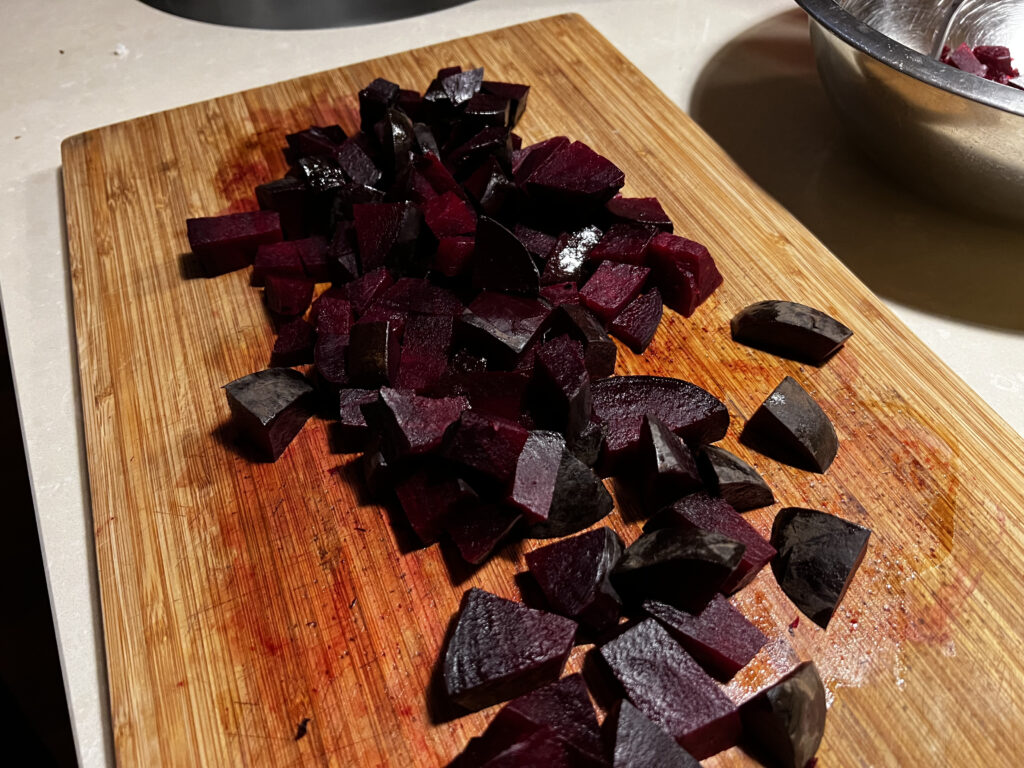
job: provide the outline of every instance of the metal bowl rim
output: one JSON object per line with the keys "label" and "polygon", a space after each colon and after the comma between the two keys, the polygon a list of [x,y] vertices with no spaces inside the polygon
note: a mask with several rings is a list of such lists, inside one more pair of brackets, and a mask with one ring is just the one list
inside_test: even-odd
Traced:
{"label": "metal bowl rim", "polygon": [[916,51],[879,32],[840,7],[835,0],[795,0],[819,24],[844,42],[901,73],[943,90],[1006,112],[1024,116],[1024,92],[962,71]]}

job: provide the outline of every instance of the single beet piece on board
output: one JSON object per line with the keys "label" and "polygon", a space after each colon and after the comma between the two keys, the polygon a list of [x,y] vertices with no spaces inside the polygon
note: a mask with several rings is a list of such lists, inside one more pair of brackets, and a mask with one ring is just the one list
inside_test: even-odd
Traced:
{"label": "single beet piece on board", "polygon": [[723,279],[706,247],[692,240],[663,232],[656,236],[648,246],[649,262],[653,270],[653,279],[660,291],[666,306],[688,317],[721,285]]}
{"label": "single beet piece on board", "polygon": [[579,532],[607,516],[613,510],[614,502],[604,484],[592,469],[567,449],[563,454],[559,465],[553,497],[547,520],[529,527],[526,534],[528,538],[555,538]]}
{"label": "single beet piece on board", "polygon": [[381,388],[378,403],[362,407],[366,420],[371,431],[382,435],[386,455],[396,457],[431,453],[439,448],[447,430],[458,420],[460,415],[469,405],[464,397],[432,398],[424,397],[408,391],[386,388]]}
{"label": "single beet piece on board", "polygon": [[503,483],[509,481],[515,474],[519,456],[529,437],[528,431],[517,423],[498,417],[467,410],[461,417],[444,449],[444,453],[447,458],[482,475]]}
{"label": "single beet piece on board", "polygon": [[661,727],[695,758],[704,759],[736,744],[740,735],[740,719],[736,707],[714,681],[654,619],[647,619],[601,647],[599,652],[631,702],[644,714]]}
{"label": "single beet piece on board", "polygon": [[700,763],[677,743],[664,729],[654,723],[627,700],[623,698],[610,714],[603,726],[607,742],[613,746],[613,768],[700,768]]}
{"label": "single beet piece on board", "polygon": [[853,334],[852,330],[822,311],[798,303],[785,301],[763,301],[747,306],[731,319],[731,333],[734,341],[791,359],[819,366],[836,353]]}
{"label": "single beet piece on board", "polygon": [[806,768],[817,751],[824,733],[826,714],[826,696],[823,684],[813,661],[802,663],[778,682],[746,701],[740,708],[744,742],[757,757],[767,764],[784,768]]}
{"label": "single beet piece on board", "polygon": [[642,472],[643,494],[647,503],[656,507],[676,500],[700,489],[702,484],[694,457],[688,446],[659,419],[651,413],[644,417],[641,434]]}
{"label": "single beet piece on board", "polygon": [[312,281],[304,277],[290,277],[279,275],[269,275],[266,279],[264,296],[269,310],[279,317],[293,317],[303,314],[309,306],[314,292],[314,285]]}
{"label": "single beet piece on board", "polygon": [[247,375],[224,386],[231,412],[232,422],[242,436],[257,448],[264,460],[275,461],[281,454],[313,413],[313,387],[303,374],[288,368],[271,368]]}
{"label": "single beet piece on board", "polygon": [[643,198],[627,198],[618,196],[608,201],[605,207],[608,213],[614,221],[649,226],[671,234],[673,230],[673,223],[664,210],[657,199],[653,197]]}
{"label": "single beet piece on board", "polygon": [[708,489],[726,501],[738,512],[769,506],[775,502],[772,491],[756,469],[729,451],[716,446],[708,445],[701,447],[697,454],[698,467]]}
{"label": "single beet piece on board", "polygon": [[821,511],[797,508],[784,508],[776,515],[770,541],[778,552],[772,562],[772,570],[779,585],[800,611],[821,627],[826,628],[836,608],[841,601],[866,552],[871,530]]}
{"label": "single beet piece on board", "polygon": [[534,524],[543,522],[548,519],[556,488],[559,467],[566,446],[563,436],[556,432],[538,430],[530,432],[519,455],[508,501],[512,505],[521,510],[527,523]]}
{"label": "single beet piece on board", "polygon": [[626,308],[640,293],[650,273],[647,267],[608,261],[600,263],[594,273],[579,291],[582,303],[606,323],[610,322]]}
{"label": "single beet piece on board", "polygon": [[528,568],[539,585],[552,609],[575,620],[597,632],[605,630],[618,620],[621,610],[621,601],[610,581],[611,572],[623,554],[623,542],[611,528],[603,527],[561,540],[527,553],[525,557]]}
{"label": "single beet piece on board", "polygon": [[615,343],[607,334],[602,324],[591,311],[579,304],[562,304],[554,315],[553,326],[560,332],[568,333],[572,337],[583,343],[585,365],[591,380],[602,379],[611,376],[614,371],[617,355],[617,349]]}
{"label": "single beet piece on board", "polygon": [[595,152],[582,142],[577,141],[554,152],[551,157],[532,173],[526,182],[526,190],[540,205],[559,206],[580,209],[587,209],[602,205],[608,200],[623,186],[625,179],[623,172],[610,161]]}
{"label": "single beet piece on board", "polygon": [[740,436],[741,442],[766,456],[796,467],[823,474],[832,463],[838,451],[839,443],[834,427],[813,397],[794,379],[787,376],[766,399],[746,424]]}
{"label": "single beet piece on board", "polygon": [[518,511],[496,504],[478,504],[465,505],[456,510],[445,519],[444,528],[466,562],[474,565],[483,562],[509,535],[522,516]]}
{"label": "single beet piece on board", "polygon": [[574,621],[551,613],[536,610],[476,588],[472,588],[464,594],[454,631],[446,649],[443,664],[443,677],[447,694],[456,703],[468,709],[476,710],[523,694],[558,678],[572,647],[577,626]]}
{"label": "single beet piece on board", "polygon": [[314,328],[300,316],[280,326],[271,355],[271,367],[290,367],[313,362],[314,338]]}
{"label": "single beet piece on board", "polygon": [[190,218],[186,222],[189,244],[193,253],[203,265],[208,276],[214,276],[239,269],[252,264],[258,247],[262,244],[277,242],[283,240],[279,214],[275,211],[260,210],[213,217]]}
{"label": "single beet piece on board", "polygon": [[663,313],[663,304],[660,293],[656,287],[630,302],[611,322],[609,328],[612,334],[623,342],[635,353],[642,354],[650,344],[660,324]]}

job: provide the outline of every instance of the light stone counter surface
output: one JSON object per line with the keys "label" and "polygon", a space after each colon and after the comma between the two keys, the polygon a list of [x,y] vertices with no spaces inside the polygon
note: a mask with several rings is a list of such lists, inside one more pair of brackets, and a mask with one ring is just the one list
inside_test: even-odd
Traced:
{"label": "light stone counter surface", "polygon": [[568,11],[580,12],[660,87],[699,121],[759,183],[794,212],[891,305],[905,322],[1018,431],[1024,430],[1024,241],[1018,231],[951,215],[910,199],[865,165],[840,135],[812,70],[804,18],[790,0],[590,0],[586,2],[480,0],[415,18],[367,26],[311,31],[270,31],[222,27],[176,18],[132,0],[7,0],[0,32],[0,67],[4,80],[0,114],[0,233],[0,292],[77,749],[83,767],[113,763],[80,419],[60,181],[60,143],[64,138],[99,126],[257,86],[482,31]]}

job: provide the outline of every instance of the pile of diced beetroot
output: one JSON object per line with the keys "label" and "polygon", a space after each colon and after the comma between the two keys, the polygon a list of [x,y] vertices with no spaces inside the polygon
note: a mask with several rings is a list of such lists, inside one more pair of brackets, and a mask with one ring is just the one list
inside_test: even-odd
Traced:
{"label": "pile of diced beetroot", "polygon": [[1005,46],[980,45],[972,47],[965,42],[954,49],[944,45],[940,58],[942,62],[974,75],[1005,85],[1017,85],[1011,81],[1019,77],[1019,71],[1013,65],[1013,59],[1009,49]]}
{"label": "pile of diced beetroot", "polygon": [[[816,751],[824,725],[824,691],[813,664],[804,665],[738,708],[719,687],[757,654],[767,638],[723,597],[744,587],[769,561],[787,595],[824,627],[866,549],[867,530],[814,510],[782,510],[769,543],[739,513],[774,503],[772,492],[752,467],[713,443],[725,436],[730,417],[722,401],[690,382],[655,376],[614,376],[618,340],[639,354],[650,344],[666,306],[688,317],[723,281],[706,247],[677,233],[657,199],[620,197],[625,175],[584,143],[560,136],[525,147],[513,130],[526,106],[529,86],[483,80],[483,70],[442,69],[423,95],[378,78],[359,93],[361,128],[350,136],[339,126],[315,127],[287,136],[288,175],[255,189],[260,211],[188,220],[191,249],[211,276],[249,266],[278,332],[268,367],[225,385],[234,425],[265,460],[276,460],[314,412],[331,419],[341,451],[362,451],[366,482],[382,502],[394,505],[424,546],[448,538],[466,562],[478,565],[500,546],[515,539],[558,539],[526,553],[526,563],[543,604],[530,607],[474,588],[466,592],[443,661],[445,689],[452,702],[470,710],[509,701],[455,762],[459,766],[687,766],[743,740],[780,765],[804,766]],[[824,473],[836,453],[835,434],[826,416],[797,382],[787,378],[747,424],[752,444],[768,439],[768,455]],[[849,337],[850,329],[803,305],[765,301],[738,314],[732,330],[737,341],[822,363]],[[560,677],[570,649],[582,639],[594,642],[612,699],[602,733],[582,676]],[[651,518],[628,548],[611,528],[595,527],[615,506],[602,479],[610,477],[632,490]]]}

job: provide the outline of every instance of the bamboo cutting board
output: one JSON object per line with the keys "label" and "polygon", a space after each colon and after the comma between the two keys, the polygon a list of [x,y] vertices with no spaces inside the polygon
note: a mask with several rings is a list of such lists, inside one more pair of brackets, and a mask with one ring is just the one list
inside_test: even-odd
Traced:
{"label": "bamboo cutting board", "polygon": [[[669,374],[696,382],[724,399],[734,420],[724,444],[758,466],[782,504],[746,515],[765,534],[779,505],[819,507],[874,529],[868,554],[827,633],[799,616],[766,570],[735,601],[772,641],[727,689],[738,700],[781,675],[800,658],[816,659],[832,701],[821,766],[1017,765],[1017,736],[1024,727],[1024,534],[1023,442],[792,217],[751,183],[692,121],[579,16],[561,16],[421,49],[132,120],[72,137],[63,144],[64,180],[83,406],[117,759],[121,766],[443,765],[484,727],[493,710],[448,721],[428,689],[450,617],[469,585],[517,598],[513,575],[523,568],[522,545],[509,546],[476,572],[458,566],[437,547],[416,550],[365,497],[354,456],[331,454],[326,422],[312,420],[276,464],[250,464],[223,438],[228,409],[220,386],[267,364],[273,333],[245,271],[210,279],[194,277],[187,256],[185,218],[254,208],[253,186],[283,175],[283,135],[315,123],[358,127],[356,91],[377,75],[421,90],[441,65],[485,66],[489,78],[533,84],[528,112],[519,129],[527,143],[562,133],[590,144],[625,170],[629,194],[658,196],[682,233],[708,244],[726,283],[689,321],[669,311],[646,356],[620,351],[619,373]],[[832,417],[842,442],[839,456],[826,476],[807,474],[759,457],[737,443],[738,430],[787,373],[802,382]],[[819,370],[732,344],[727,320],[745,304],[768,297],[802,301],[833,313],[857,333],[844,351]],[[706,765],[746,766],[751,760],[734,748]],[[608,521],[630,542],[640,526],[615,513]],[[579,668],[586,646],[574,651],[569,668]]]}

